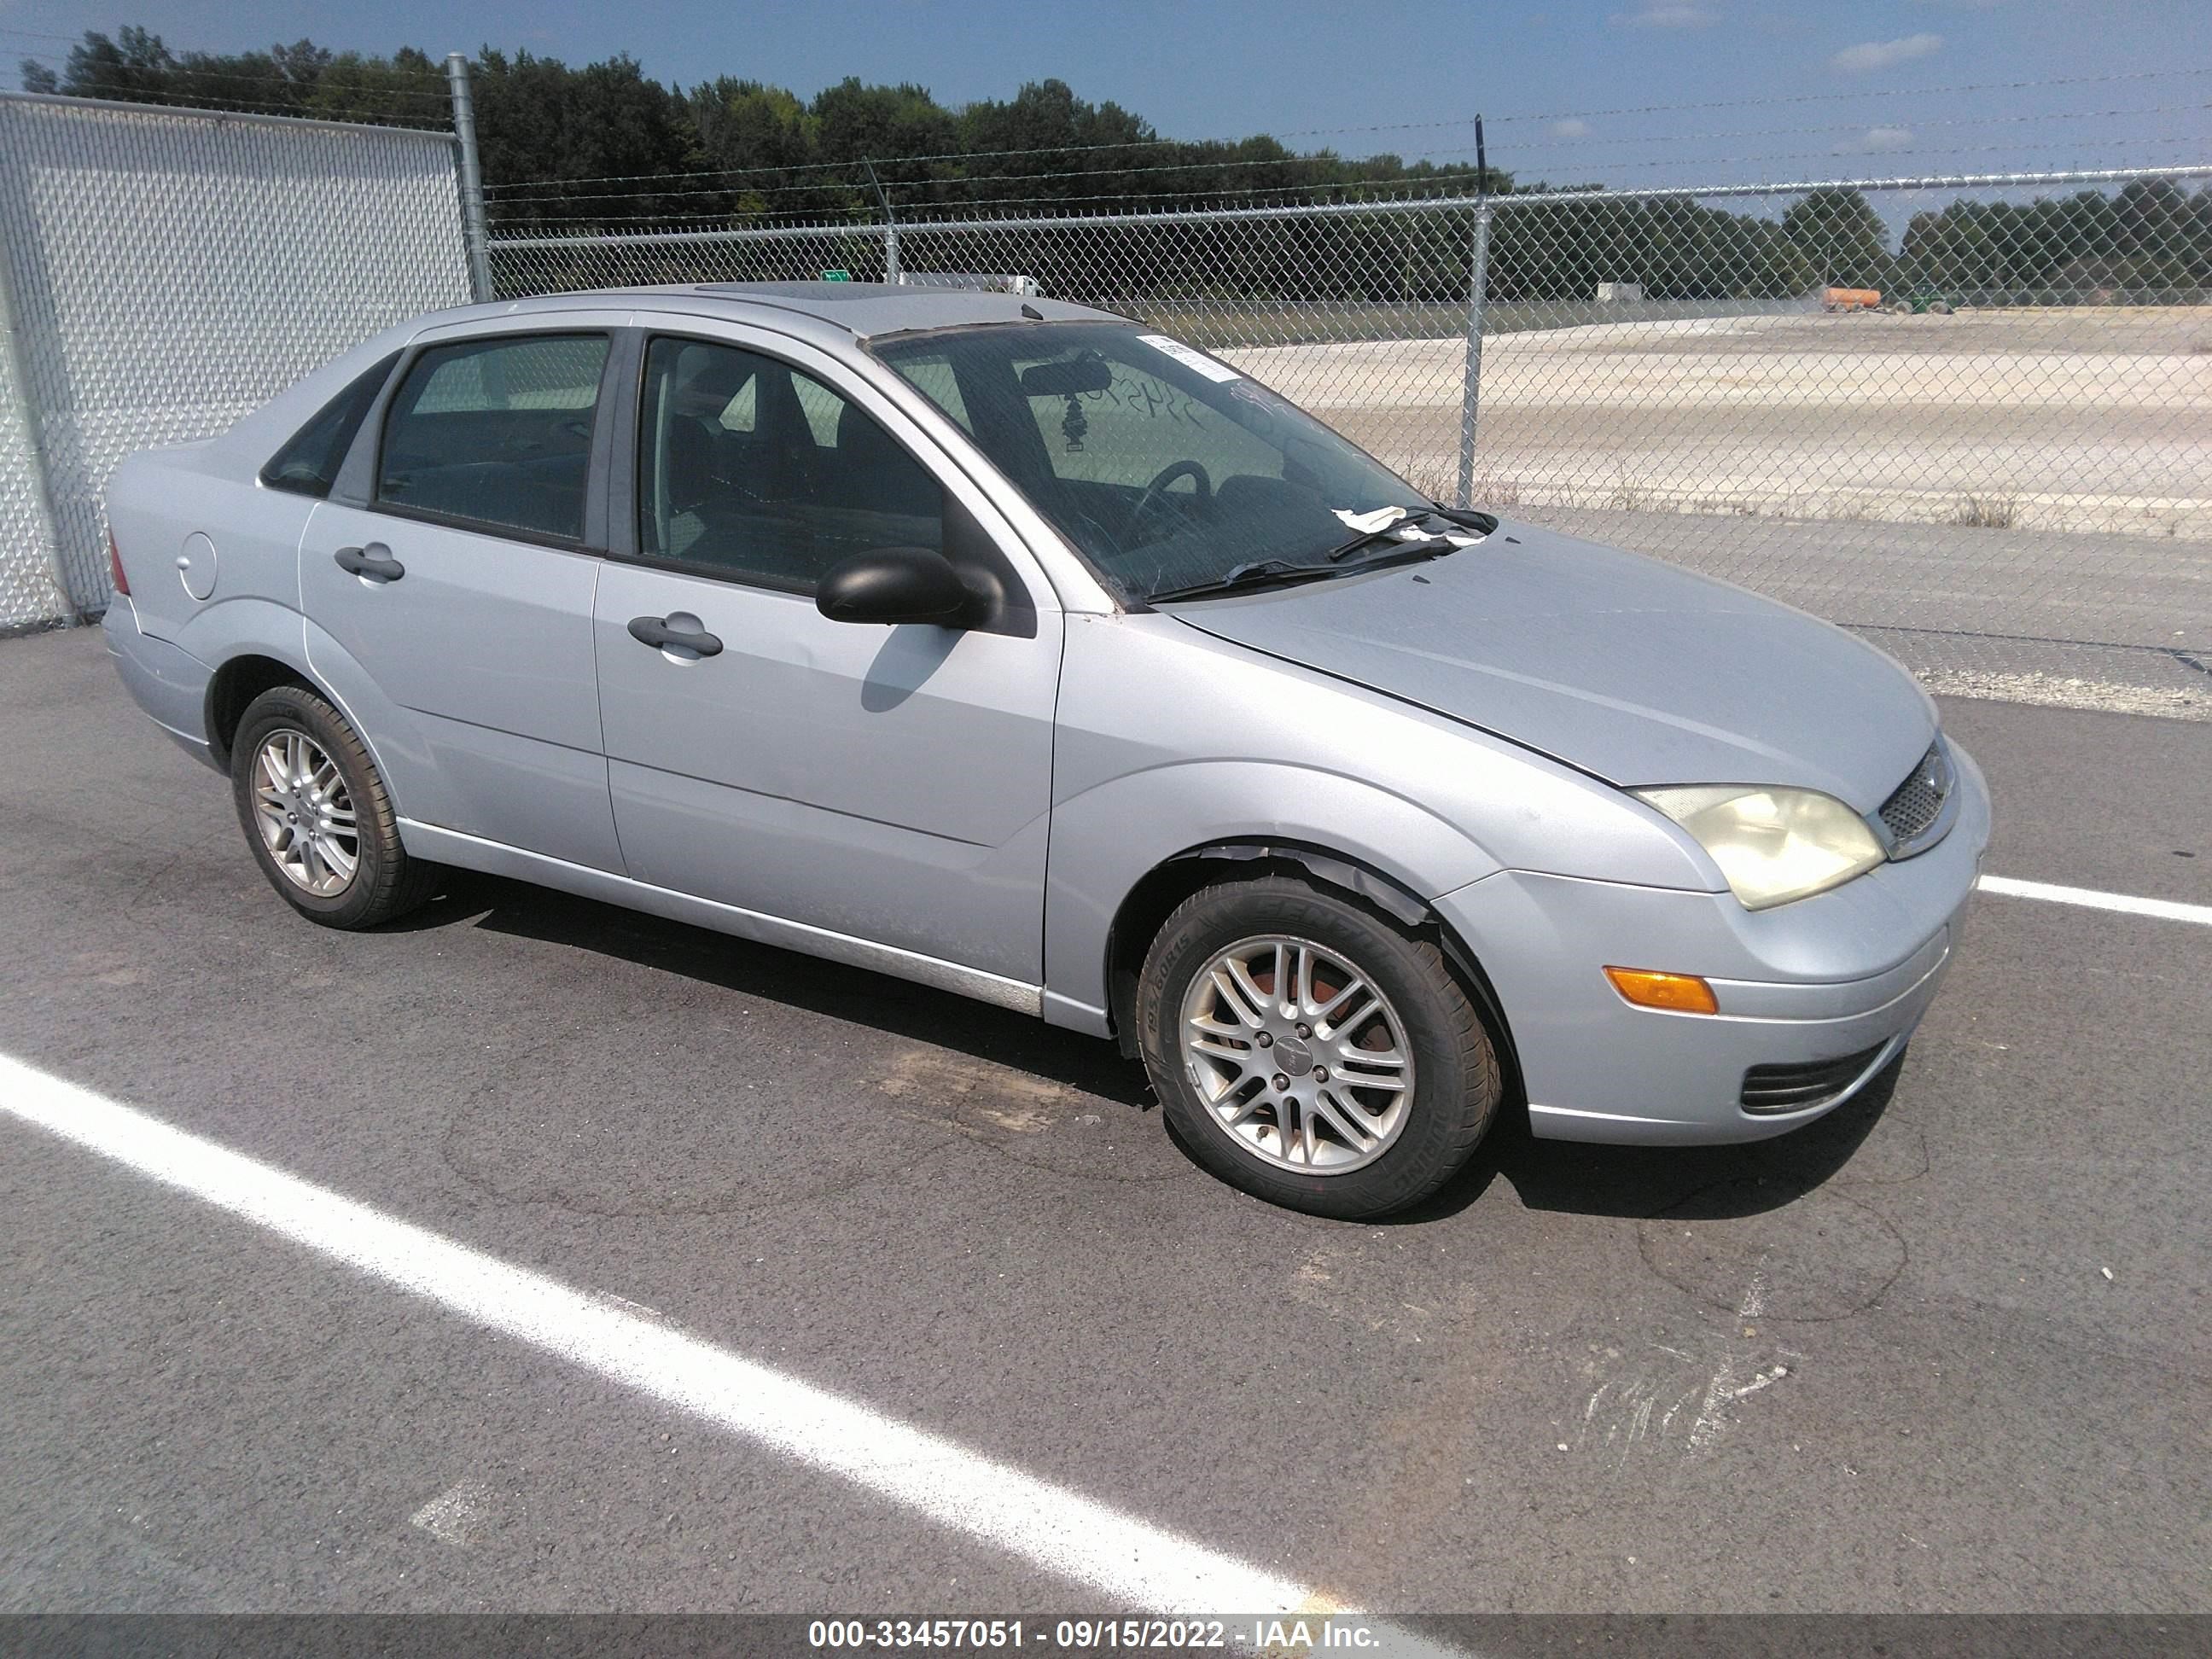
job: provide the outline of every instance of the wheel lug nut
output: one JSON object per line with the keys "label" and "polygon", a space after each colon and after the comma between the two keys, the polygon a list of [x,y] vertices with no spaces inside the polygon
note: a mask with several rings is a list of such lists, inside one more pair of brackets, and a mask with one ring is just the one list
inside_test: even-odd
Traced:
{"label": "wheel lug nut", "polygon": [[1263,1030],[1257,1035],[1257,1043],[1261,1048],[1267,1048],[1272,1046],[1274,1040],[1271,1034]]}
{"label": "wheel lug nut", "polygon": [[1285,1074],[1276,1073],[1272,1080],[1273,1087],[1279,1092],[1287,1090],[1289,1086],[1289,1079]]}
{"label": "wheel lug nut", "polygon": [[1328,1074],[1327,1067],[1316,1065],[1313,1069],[1312,1075],[1316,1082],[1324,1082],[1328,1079]]}
{"label": "wheel lug nut", "polygon": [[1311,1036],[1310,1028],[1303,1022],[1295,1026],[1296,1036],[1302,1040],[1308,1038]]}

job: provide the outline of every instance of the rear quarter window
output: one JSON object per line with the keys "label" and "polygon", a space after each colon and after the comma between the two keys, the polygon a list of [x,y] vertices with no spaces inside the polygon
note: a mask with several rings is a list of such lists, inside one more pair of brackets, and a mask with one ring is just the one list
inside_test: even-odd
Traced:
{"label": "rear quarter window", "polygon": [[393,352],[362,374],[331,398],[270,458],[258,474],[262,483],[270,488],[314,497],[326,497],[360,427],[398,362],[399,354]]}

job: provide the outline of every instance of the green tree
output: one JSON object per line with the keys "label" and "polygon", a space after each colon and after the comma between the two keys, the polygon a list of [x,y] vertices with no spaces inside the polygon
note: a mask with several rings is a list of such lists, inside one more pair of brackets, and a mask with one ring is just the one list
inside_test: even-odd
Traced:
{"label": "green tree", "polygon": [[788,90],[755,81],[724,76],[696,86],[684,100],[706,164],[719,174],[713,181],[728,192],[732,211],[740,214],[817,215],[850,206],[853,194],[836,176],[811,167],[816,158],[813,121],[802,101]]}
{"label": "green tree", "polygon": [[114,39],[91,30],[70,52],[58,89],[70,96],[139,100],[158,100],[173,91],[178,62],[160,37],[137,26],[125,26]]}
{"label": "green tree", "polygon": [[1891,285],[1893,263],[1887,245],[1887,232],[1877,213],[1857,189],[1838,188],[1814,191],[1786,211],[1780,223],[1783,234],[1803,255],[1816,283],[1846,287],[1882,289]]}
{"label": "green tree", "polygon": [[624,55],[579,69],[523,51],[510,58],[488,46],[480,52],[475,94],[480,148],[487,182],[574,183],[570,189],[530,189],[496,198],[495,210],[502,222],[556,219],[609,223],[713,215],[728,209],[726,198],[698,175],[707,166],[687,106],[659,83],[646,79],[635,61]]}

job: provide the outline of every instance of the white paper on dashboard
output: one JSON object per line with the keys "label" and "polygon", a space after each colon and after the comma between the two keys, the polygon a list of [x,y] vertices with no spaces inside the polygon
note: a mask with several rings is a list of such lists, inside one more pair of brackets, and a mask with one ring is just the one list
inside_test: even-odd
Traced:
{"label": "white paper on dashboard", "polygon": [[1191,347],[1164,335],[1144,334],[1136,337],[1194,370],[1209,380],[1218,382],[1233,381],[1243,378],[1239,372]]}

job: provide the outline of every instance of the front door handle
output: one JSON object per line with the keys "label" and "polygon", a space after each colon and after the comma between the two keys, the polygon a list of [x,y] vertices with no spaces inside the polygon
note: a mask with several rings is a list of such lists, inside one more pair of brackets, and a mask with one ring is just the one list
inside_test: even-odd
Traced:
{"label": "front door handle", "polygon": [[365,547],[347,547],[337,550],[333,557],[341,568],[352,574],[381,582],[397,581],[405,574],[404,563],[389,556],[389,550],[380,543],[373,543]]}
{"label": "front door handle", "polygon": [[712,633],[702,631],[693,632],[670,628],[663,617],[647,616],[633,618],[627,626],[629,634],[641,643],[658,648],[671,647],[687,649],[703,658],[720,653],[724,642]]}

